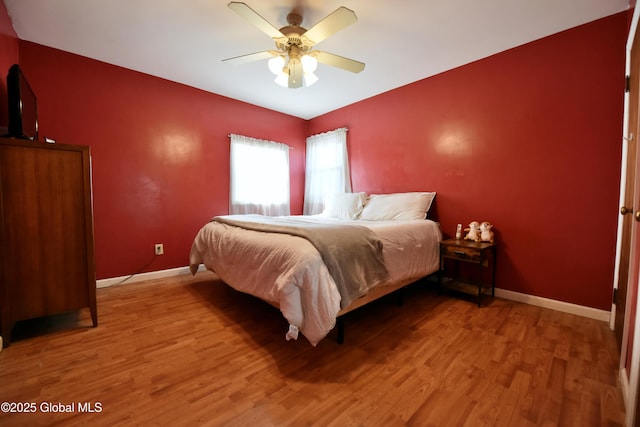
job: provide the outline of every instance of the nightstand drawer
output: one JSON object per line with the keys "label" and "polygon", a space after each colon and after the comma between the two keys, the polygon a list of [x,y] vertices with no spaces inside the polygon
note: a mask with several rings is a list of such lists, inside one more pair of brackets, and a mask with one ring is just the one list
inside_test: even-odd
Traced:
{"label": "nightstand drawer", "polygon": [[441,249],[441,253],[443,257],[462,260],[465,261],[471,261],[480,262],[481,252],[479,249],[475,248],[456,246],[450,246],[442,245]]}

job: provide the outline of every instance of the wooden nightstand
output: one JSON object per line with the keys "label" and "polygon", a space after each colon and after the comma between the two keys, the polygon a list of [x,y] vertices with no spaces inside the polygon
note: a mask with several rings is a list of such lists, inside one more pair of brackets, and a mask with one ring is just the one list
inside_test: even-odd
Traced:
{"label": "wooden nightstand", "polygon": [[[440,266],[438,274],[438,283],[441,290],[443,286],[443,276],[445,268],[445,260],[450,259],[454,260],[454,273],[451,287],[456,290],[465,292],[474,291],[475,288],[470,286],[477,286],[478,305],[480,308],[483,291],[483,288],[491,286],[491,295],[495,297],[496,257],[496,252],[497,244],[488,242],[476,242],[468,240],[458,239],[450,239],[440,242]],[[472,282],[465,283],[455,280],[458,276],[458,263],[461,261],[478,265],[478,278]],[[491,267],[491,284],[487,283],[484,279],[485,268]]]}

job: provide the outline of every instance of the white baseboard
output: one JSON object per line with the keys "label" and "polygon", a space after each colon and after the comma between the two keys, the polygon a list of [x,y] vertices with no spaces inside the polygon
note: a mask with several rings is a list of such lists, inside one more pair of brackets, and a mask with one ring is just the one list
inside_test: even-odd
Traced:
{"label": "white baseboard", "polygon": [[[502,289],[496,288],[494,293],[497,297],[560,311],[608,322],[611,314],[609,311],[597,309],[526,294],[516,292]],[[131,283],[154,279],[190,274],[189,266],[164,270],[137,274],[130,276],[123,276],[105,279],[101,279],[97,281],[97,288],[102,288],[125,283]],[[205,270],[204,266],[200,265],[198,271]]]}
{"label": "white baseboard", "polygon": [[[137,274],[117,277],[97,280],[96,288],[102,288],[127,283],[132,283],[154,279],[172,277],[191,273],[189,267],[179,267],[177,268],[169,269]],[[198,271],[205,270],[204,266],[200,264]]]}
{"label": "white baseboard", "polygon": [[629,404],[630,386],[629,380],[626,368],[622,367],[619,371],[619,378],[623,400],[625,408],[629,408]]}
{"label": "white baseboard", "polygon": [[602,310],[550,299],[496,288],[494,293],[497,297],[551,309],[607,322],[610,320],[610,311]]}

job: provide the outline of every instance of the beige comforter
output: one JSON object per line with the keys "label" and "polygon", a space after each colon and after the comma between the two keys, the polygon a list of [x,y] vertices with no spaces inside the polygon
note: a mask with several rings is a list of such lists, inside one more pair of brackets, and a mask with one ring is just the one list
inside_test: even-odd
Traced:
{"label": "beige comforter", "polygon": [[340,307],[344,309],[349,306],[353,300],[366,294],[373,287],[389,279],[389,274],[383,259],[383,246],[381,241],[371,229],[351,223],[347,224],[343,223],[311,222],[295,217],[270,217],[259,215],[229,215],[213,218],[213,221],[260,232],[289,234],[307,239],[318,251],[337,287],[341,297]]}

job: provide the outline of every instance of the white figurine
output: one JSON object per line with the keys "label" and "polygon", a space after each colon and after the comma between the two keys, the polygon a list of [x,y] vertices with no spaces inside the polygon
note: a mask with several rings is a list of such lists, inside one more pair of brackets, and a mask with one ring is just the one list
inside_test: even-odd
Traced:
{"label": "white figurine", "polygon": [[481,241],[488,242],[493,242],[494,240],[494,235],[493,231],[491,231],[492,226],[489,222],[485,221],[480,224],[480,235]]}
{"label": "white figurine", "polygon": [[480,233],[480,225],[478,221],[472,221],[469,225],[469,227],[464,229],[464,231],[468,231],[468,232],[465,237],[465,240],[479,241],[481,240]]}

